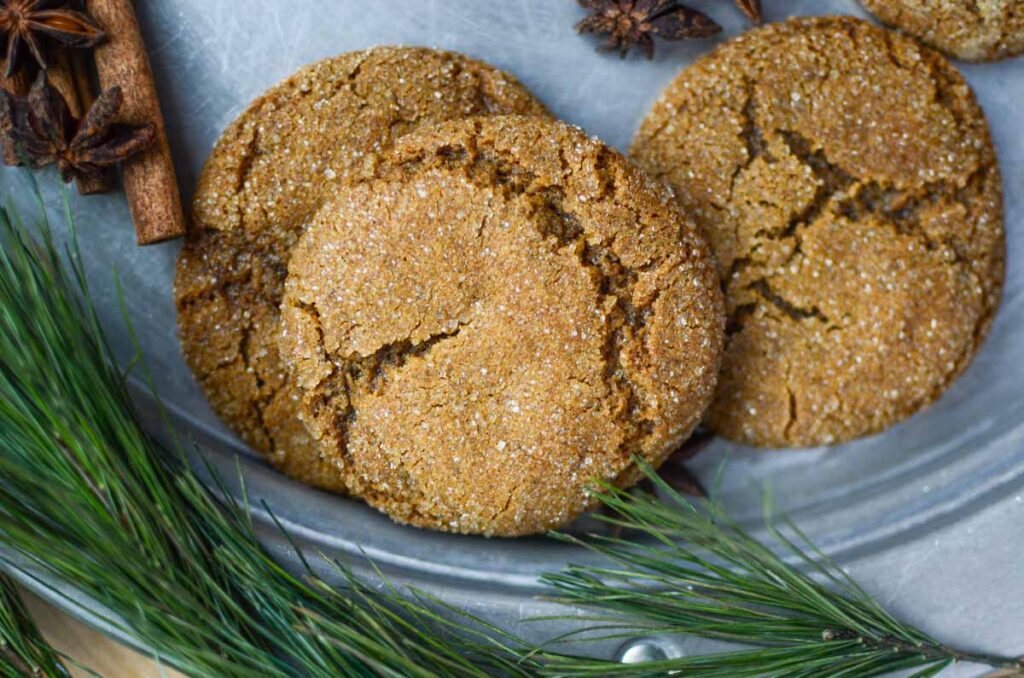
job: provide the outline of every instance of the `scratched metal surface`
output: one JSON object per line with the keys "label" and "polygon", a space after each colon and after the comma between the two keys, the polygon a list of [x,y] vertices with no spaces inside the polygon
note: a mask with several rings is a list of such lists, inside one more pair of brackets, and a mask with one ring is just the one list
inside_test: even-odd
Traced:
{"label": "scratched metal surface", "polygon": [[[709,477],[726,457],[731,460],[721,484],[722,498],[739,519],[757,528],[760,483],[770,483],[780,505],[827,551],[898,612],[941,637],[987,651],[1024,654],[1024,569],[1019,555],[1024,549],[1024,273],[1024,143],[1018,107],[1024,92],[1024,58],[992,65],[962,66],[988,114],[1001,157],[1005,180],[1009,260],[1006,293],[993,333],[973,366],[935,406],[885,433],[835,449],[766,454],[717,441],[693,463],[698,473]],[[259,93],[303,64],[337,53],[379,44],[419,44],[463,51],[514,72],[559,115],[623,149],[660,89],[683,67],[714,44],[713,40],[662,46],[654,63],[595,54],[591,41],[574,36],[570,27],[582,14],[572,0],[377,0],[149,0],[137,4],[154,63],[184,195],[189,197],[200,166],[222,129]],[[551,610],[536,599],[536,575],[586,556],[545,539],[493,540],[430,533],[397,526],[360,504],[304,488],[276,475],[253,457],[212,415],[179,355],[170,285],[178,244],[136,249],[122,197],[81,198],[73,197],[97,300],[115,346],[126,357],[130,352],[113,295],[111,268],[117,265],[150,367],[178,428],[197,438],[206,457],[230,474],[239,453],[250,494],[267,502],[303,545],[358,560],[361,547],[395,580],[414,582],[534,638],[542,639],[552,626],[519,623],[521,618]],[[863,13],[853,0],[767,0],[769,20],[790,14]],[[742,30],[743,23],[727,2],[694,0],[725,25],[725,38]],[[0,192],[11,193],[19,207],[32,209],[24,176],[0,169]],[[287,562],[295,557],[260,514],[265,543]],[[53,175],[43,175],[44,199],[55,215],[60,199]],[[692,641],[662,640],[666,653],[691,652],[697,647]],[[599,653],[614,654],[618,647],[601,647]]]}

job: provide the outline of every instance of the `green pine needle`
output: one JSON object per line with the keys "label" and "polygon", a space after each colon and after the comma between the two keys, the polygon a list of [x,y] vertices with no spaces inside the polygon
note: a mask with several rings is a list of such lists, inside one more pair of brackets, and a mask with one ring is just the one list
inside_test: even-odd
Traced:
{"label": "green pine needle", "polygon": [[65,667],[59,654],[45,642],[28,613],[12,581],[0,574],[0,675],[4,678],[20,678],[24,676],[37,676],[41,678],[66,678],[70,675]]}
{"label": "green pine needle", "polygon": [[[595,610],[582,634],[570,634],[540,648],[419,591],[373,588],[355,578],[343,564],[332,563],[348,585],[336,590],[307,569],[300,577],[285,570],[264,551],[255,537],[248,509],[221,486],[214,495],[189,468],[181,449],[159,449],[135,419],[122,372],[104,338],[79,258],[71,210],[65,209],[72,242],[61,256],[44,217],[35,229],[19,222],[13,209],[0,210],[0,540],[44,571],[68,582],[112,612],[108,623],[151,648],[157,660],[193,675],[242,676],[530,676],[661,676],[671,672],[707,676],[870,676],[900,669],[916,669],[925,677],[960,659],[1020,670],[1022,662],[955,651],[896,619],[811,546],[793,526],[772,531],[782,547],[798,558],[806,574],[748,535],[713,503],[692,504],[660,483],[668,502],[607,487],[597,497],[616,515],[607,519],[636,538],[595,536],[585,542],[557,534],[607,557],[608,566],[571,567],[543,578],[563,602]],[[609,638],[630,639],[662,634],[698,636],[743,644],[740,650],[636,664],[621,664],[552,651],[554,643]],[[17,611],[0,622],[19,658],[42,667],[47,651]]]}

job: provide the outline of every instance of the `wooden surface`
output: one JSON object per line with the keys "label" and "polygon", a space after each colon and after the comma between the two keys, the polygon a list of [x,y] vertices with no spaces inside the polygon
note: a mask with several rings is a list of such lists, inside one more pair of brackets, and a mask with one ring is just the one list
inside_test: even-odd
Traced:
{"label": "wooden surface", "polygon": [[[70,617],[22,588],[22,596],[33,617],[47,641],[57,649],[105,678],[144,678],[168,676],[172,678],[182,678],[182,674],[158,664]],[[90,676],[88,672],[69,665],[74,676]]]}

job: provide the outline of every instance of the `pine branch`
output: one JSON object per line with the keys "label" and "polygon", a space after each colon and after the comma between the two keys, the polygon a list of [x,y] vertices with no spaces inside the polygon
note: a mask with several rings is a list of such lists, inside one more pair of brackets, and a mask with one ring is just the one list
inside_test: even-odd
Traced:
{"label": "pine branch", "polygon": [[36,676],[43,678],[66,678],[69,674],[57,652],[45,642],[28,613],[13,583],[7,578],[0,574],[0,676],[11,677]]}
{"label": "pine branch", "polygon": [[392,592],[374,590],[350,576],[342,564],[335,565],[349,580],[349,588],[336,591],[309,573],[297,578],[268,557],[253,533],[246,505],[216,499],[188,467],[181,450],[159,450],[136,421],[123,379],[89,299],[88,283],[79,259],[70,210],[66,210],[72,236],[65,263],[44,220],[35,230],[22,224],[11,210],[0,210],[0,539],[44,570],[70,582],[118,616],[106,621],[152,648],[156,659],[191,674],[228,676],[455,675],[525,674],[533,664],[519,659],[521,654],[467,625],[458,635],[436,622],[431,610],[411,605]]}
{"label": "pine branch", "polygon": [[594,535],[586,542],[563,534],[558,538],[583,545],[607,558],[608,567],[573,567],[542,578],[558,592],[555,600],[599,611],[600,633],[587,629],[588,638],[636,638],[662,634],[696,636],[748,645],[754,649],[666,660],[655,665],[625,665],[612,669],[551,659],[546,670],[565,676],[612,675],[649,676],[665,671],[696,672],[706,676],[837,675],[871,676],[915,668],[930,676],[955,662],[968,661],[1024,672],[1024,658],[1012,659],[962,651],[943,644],[923,632],[894,618],[787,520],[779,528],[769,520],[768,528],[782,551],[794,557],[805,570],[798,569],[744,531],[715,502],[683,498],[639,459],[635,460],[661,492],[665,500],[604,486],[600,499],[613,515],[602,519],[632,535],[631,539]]}
{"label": "pine branch", "polygon": [[[673,671],[705,676],[869,676],[900,669],[919,669],[918,677],[932,675],[955,661],[974,661],[1021,672],[1021,661],[958,651],[895,619],[811,545],[792,524],[773,532],[781,546],[803,563],[804,574],[741,529],[713,502],[688,502],[647,471],[668,502],[607,487],[597,496],[614,516],[606,519],[632,538],[596,536],[582,545],[608,557],[606,567],[571,567],[545,577],[563,602],[595,609],[585,628],[586,638],[635,638],[656,634],[692,635],[744,644],[746,649],[629,665],[528,647],[521,639],[423,593],[371,588],[354,577],[340,562],[333,565],[349,585],[336,590],[307,570],[298,577],[283,569],[262,548],[254,535],[247,506],[202,485],[178,449],[159,450],[136,421],[119,367],[105,340],[79,259],[70,210],[66,209],[72,237],[66,258],[60,255],[45,221],[34,231],[18,221],[13,211],[0,209],[0,539],[49,573],[69,582],[117,615],[106,621],[152,648],[158,660],[194,675],[283,676],[382,675],[386,676],[597,675],[661,676]],[[558,641],[580,640],[573,633]]]}

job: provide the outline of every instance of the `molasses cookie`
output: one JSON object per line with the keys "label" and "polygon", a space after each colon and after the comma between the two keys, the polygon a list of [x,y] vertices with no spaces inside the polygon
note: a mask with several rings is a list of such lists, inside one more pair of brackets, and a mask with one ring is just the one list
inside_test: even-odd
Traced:
{"label": "molasses cookie", "polygon": [[1000,175],[985,119],[963,77],[939,54],[903,36],[852,18],[801,18],[756,30],[718,48],[678,76],[657,102],[638,133],[631,151],[640,165],[669,182],[686,213],[694,215],[711,242],[725,291],[729,318],[723,372],[708,424],[727,438],[759,446],[792,447],[835,443],[885,429],[935,400],[967,366],[987,333],[1000,297],[1004,257]]}
{"label": "molasses cookie", "polygon": [[863,5],[885,23],[903,30],[930,45],[952,56],[969,61],[992,61],[1015,56],[1024,52],[1024,0],[861,0]]}
{"label": "molasses cookie", "polygon": [[709,250],[697,230],[662,187],[612,149],[569,126],[540,118],[496,117],[451,122],[405,136],[363,182],[342,188],[318,214],[293,252],[283,305],[282,348],[303,395],[302,415],[325,453],[345,474],[346,489],[401,522],[447,531],[509,536],[536,533],[565,524],[590,506],[588,491],[595,478],[626,485],[637,480],[634,453],[656,466],[687,437],[712,397],[723,341],[723,302]]}
{"label": "molasses cookie", "polygon": [[215,411],[256,450],[266,454],[290,476],[336,490],[341,486],[336,472],[320,459],[296,414],[297,399],[277,352],[278,310],[291,247],[316,209],[354,170],[388,148],[395,139],[422,124],[475,115],[518,113],[544,115],[546,111],[514,78],[480,62],[457,54],[426,49],[386,47],[342,55],[304,68],[256,100],[223,134],[202,172],[192,207],[192,227],[178,263],[175,286],[181,340],[185,356]]}

